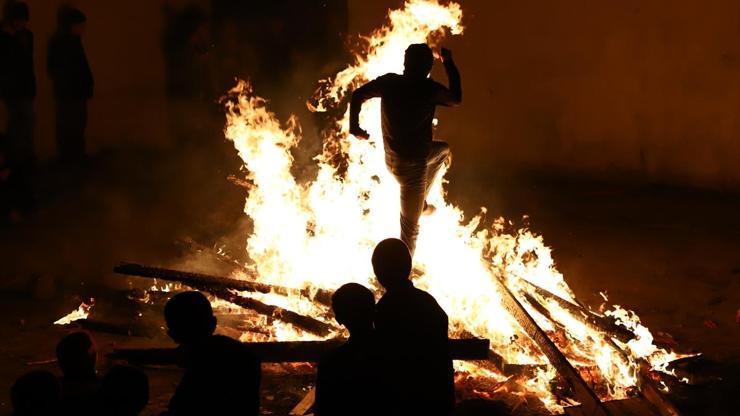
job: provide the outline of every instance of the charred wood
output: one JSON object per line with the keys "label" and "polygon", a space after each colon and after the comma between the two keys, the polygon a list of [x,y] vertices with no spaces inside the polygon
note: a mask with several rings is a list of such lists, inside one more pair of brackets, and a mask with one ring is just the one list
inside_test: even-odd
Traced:
{"label": "charred wood", "polygon": [[625,343],[635,338],[634,333],[627,328],[617,324],[614,320],[604,316],[597,315],[590,311],[580,306],[565,300],[558,296],[524,279],[519,279],[524,282],[540,296],[546,299],[555,301],[560,307],[568,311],[573,316],[589,326],[593,329],[599,331],[604,332],[610,337],[616,338],[621,342]]}
{"label": "charred wood", "polygon": [[583,409],[589,415],[607,416],[609,413],[593,391],[586,383],[575,368],[570,363],[544,331],[540,328],[532,317],[524,308],[504,283],[498,279],[493,279],[497,284],[503,305],[507,310],[517,321],[525,332],[538,346],[547,359],[564,379],[572,392],[575,399],[580,402]]}

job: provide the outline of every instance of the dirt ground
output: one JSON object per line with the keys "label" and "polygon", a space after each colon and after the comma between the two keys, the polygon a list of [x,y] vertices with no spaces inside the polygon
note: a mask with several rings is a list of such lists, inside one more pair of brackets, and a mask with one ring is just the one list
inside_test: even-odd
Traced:
{"label": "dirt ground", "polygon": [[[569,177],[528,176],[485,178],[453,172],[450,197],[470,213],[480,206],[489,206],[489,217],[503,215],[514,220],[529,214],[531,227],[552,247],[558,266],[581,301],[596,308],[603,301],[598,292],[607,292],[610,301],[636,311],[653,333],[675,344],[682,351],[702,352],[704,358],[694,363],[695,383],[672,392],[671,397],[686,414],[709,415],[735,414],[740,386],[740,255],[740,196],[643,184],[591,182]],[[8,389],[16,377],[34,367],[55,370],[55,365],[32,363],[53,358],[55,343],[66,331],[50,324],[77,306],[84,297],[95,297],[98,305],[107,304],[110,316],[117,315],[114,306],[130,282],[111,273],[112,266],[123,260],[167,266],[182,257],[182,249],[172,242],[185,235],[210,244],[242,224],[243,190],[223,179],[232,172],[236,162],[227,156],[202,155],[196,152],[172,155],[130,150],[99,155],[86,168],[73,172],[52,165],[43,168],[38,177],[39,210],[19,223],[3,225],[0,231],[1,270],[0,275],[0,330],[4,337],[0,345],[0,414],[9,414]],[[298,400],[313,376],[312,367],[275,365],[265,367],[263,401],[265,414],[285,414]],[[153,396],[146,414],[155,414],[162,409],[179,377],[179,371],[166,368],[148,368]],[[170,343],[162,333],[149,338],[95,333],[103,353],[117,346],[164,346]]]}

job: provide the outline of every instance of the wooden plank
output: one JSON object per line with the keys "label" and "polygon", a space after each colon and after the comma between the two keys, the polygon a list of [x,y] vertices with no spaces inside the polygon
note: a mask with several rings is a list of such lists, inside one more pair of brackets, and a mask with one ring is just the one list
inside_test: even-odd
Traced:
{"label": "wooden plank", "polygon": [[519,279],[526,283],[528,287],[532,288],[538,295],[544,298],[555,301],[560,307],[568,311],[574,317],[590,327],[594,330],[606,333],[609,337],[613,337],[625,343],[635,338],[634,333],[627,328],[617,324],[611,319],[607,317],[598,315],[581,306],[570,302],[524,279]]}
{"label": "wooden plank", "polygon": [[289,413],[290,416],[302,416],[306,414],[313,406],[315,402],[315,388],[311,388],[308,392],[303,398]]}
{"label": "wooden plank", "polygon": [[193,287],[202,287],[207,286],[215,288],[264,293],[273,293],[285,296],[299,296],[314,300],[323,305],[331,305],[331,292],[321,289],[313,291],[309,289],[298,289],[272,285],[254,281],[236,279],[199,273],[189,272],[124,262],[114,267],[113,271],[118,274],[177,282]]}
{"label": "wooden plank", "polygon": [[319,336],[327,336],[337,329],[334,326],[314,318],[300,314],[284,308],[264,303],[255,299],[237,295],[228,289],[203,286],[194,288],[211,293],[214,296],[222,299],[246,309],[252,310],[277,320],[283,321],[303,330]]}
{"label": "wooden plank", "polygon": [[574,395],[574,399],[580,403],[585,416],[605,416],[610,415],[608,411],[576,370],[542,329],[537,324],[531,316],[501,280],[494,278],[501,296],[503,306],[517,321],[528,336],[535,342],[551,364],[566,381]]}
{"label": "wooden plank", "polygon": [[[645,400],[640,397],[636,397],[626,399],[603,402],[603,404],[611,414],[622,416],[644,416],[657,415],[652,407]],[[581,406],[573,406],[564,408],[564,414],[568,416],[584,416]]]}
{"label": "wooden plank", "polygon": [[[343,338],[325,341],[266,342],[246,343],[262,362],[317,362],[330,351],[343,343]],[[155,348],[153,349],[117,349],[109,355],[113,359],[125,360],[132,363],[146,365],[169,365],[178,363],[181,352],[176,348]],[[487,339],[449,339],[450,352],[454,360],[483,360],[487,358],[490,344]]]}
{"label": "wooden plank", "polygon": [[[327,336],[337,329],[332,325],[309,316],[302,315],[290,310],[233,293],[232,290],[247,290],[253,292],[268,293],[276,287],[259,283],[202,274],[138,265],[130,263],[123,263],[114,268],[115,273],[180,282],[195,289],[209,293],[217,297],[239,306],[290,324],[310,333],[321,336]],[[286,291],[291,289],[281,288]]]}
{"label": "wooden plank", "polygon": [[648,363],[644,361],[640,363],[639,374],[638,372],[640,393],[648,402],[652,404],[661,416],[680,416],[680,412],[678,410],[662,393],[658,387],[656,382],[649,376],[650,367]]}

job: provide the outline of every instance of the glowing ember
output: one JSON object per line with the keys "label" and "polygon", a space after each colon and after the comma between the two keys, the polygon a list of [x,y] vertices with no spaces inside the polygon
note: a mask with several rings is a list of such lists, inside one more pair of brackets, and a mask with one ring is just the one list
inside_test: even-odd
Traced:
{"label": "glowing ember", "polygon": [[[254,95],[250,85],[240,81],[227,105],[226,137],[233,142],[244,162],[250,187],[244,210],[253,222],[253,231],[247,242],[247,252],[261,281],[281,286],[333,290],[350,280],[377,289],[369,261],[374,245],[382,239],[399,234],[398,184],[385,168],[380,123],[379,100],[367,101],[361,115],[361,124],[372,136],[365,142],[348,135],[348,112],[337,122],[335,135],[326,138],[323,154],[316,158],[319,170],[314,181],[300,185],[290,172],[293,161],[291,150],[300,141],[300,129],[294,116],[283,125],[266,107],[266,101]],[[638,337],[626,345],[615,344],[603,331],[594,330],[553,300],[542,297],[525,280],[577,305],[573,292],[556,269],[550,251],[541,237],[526,229],[510,231],[512,224],[500,218],[485,227],[480,215],[466,221],[462,211],[445,200],[443,170],[432,189],[427,200],[438,208],[433,215],[422,217],[415,259],[416,284],[432,293],[450,316],[451,336],[473,335],[491,340],[492,348],[510,363],[545,365],[520,388],[539,397],[548,409],[558,412],[565,403],[551,393],[549,385],[557,373],[502,305],[495,279],[501,279],[520,300],[526,293],[547,309],[547,317],[527,302],[522,303],[547,333],[561,333],[557,343],[570,362],[600,388],[595,389],[602,399],[625,398],[637,383],[638,359],[646,359],[656,368],[676,356],[654,346],[649,330],[640,324],[636,314],[617,308],[612,312],[625,326],[635,331]],[[442,5],[435,0],[409,0],[403,9],[389,12],[389,23],[366,38],[366,45],[353,63],[324,84],[316,108],[320,111],[337,105],[359,84],[388,72],[402,72],[404,51],[409,44],[427,42],[434,46],[446,33],[462,34],[462,10],[456,2]],[[326,309],[319,304],[282,296],[249,294],[267,303],[279,305],[326,321]],[[468,363],[457,368],[473,376],[500,381],[506,378],[491,370]],[[270,334],[276,340],[307,339],[303,333],[289,325],[279,325]],[[348,162],[340,173],[332,162],[338,159]],[[244,340],[257,339],[245,334]]]}
{"label": "glowing ember", "polygon": [[66,325],[78,320],[85,319],[89,316],[91,310],[94,305],[94,300],[91,300],[90,304],[85,303],[81,303],[78,308],[54,322],[55,325]]}

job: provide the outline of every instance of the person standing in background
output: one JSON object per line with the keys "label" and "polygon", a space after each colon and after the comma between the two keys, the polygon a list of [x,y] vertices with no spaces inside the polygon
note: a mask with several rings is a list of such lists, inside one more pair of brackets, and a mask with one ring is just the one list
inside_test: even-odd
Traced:
{"label": "person standing in background", "polygon": [[85,14],[78,9],[62,5],[58,12],[58,26],[57,31],[49,41],[48,50],[47,69],[53,85],[56,107],[56,139],[59,158],[64,162],[81,162],[85,156],[85,131],[88,115],[88,101],[92,98],[94,85],[93,77],[82,42],[82,36],[85,30],[86,18]]}
{"label": "person standing in background", "polygon": [[31,183],[35,161],[33,141],[34,101],[36,94],[36,83],[33,58],[33,34],[28,28],[30,14],[28,4],[14,1],[6,4],[0,32],[0,98],[7,109],[8,119],[6,134],[5,155],[8,172],[6,179],[10,190],[11,211],[19,215],[23,211],[30,211],[35,203]]}

